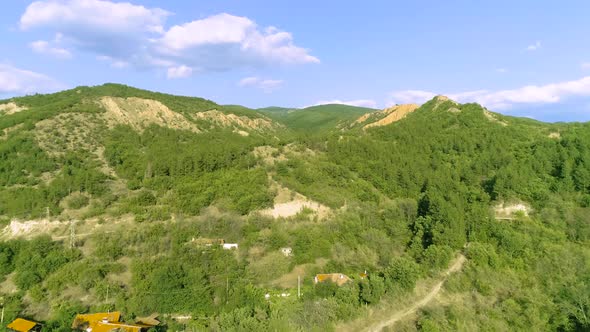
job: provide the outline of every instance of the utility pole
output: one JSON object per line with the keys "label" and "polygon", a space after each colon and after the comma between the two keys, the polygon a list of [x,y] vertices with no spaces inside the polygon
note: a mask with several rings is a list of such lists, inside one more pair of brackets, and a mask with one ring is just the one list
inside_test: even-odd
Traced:
{"label": "utility pole", "polygon": [[298,274],[298,297],[299,299],[301,295],[300,284],[300,277]]}
{"label": "utility pole", "polygon": [[73,249],[75,245],[75,237],[74,222],[72,221],[70,221],[70,248]]}

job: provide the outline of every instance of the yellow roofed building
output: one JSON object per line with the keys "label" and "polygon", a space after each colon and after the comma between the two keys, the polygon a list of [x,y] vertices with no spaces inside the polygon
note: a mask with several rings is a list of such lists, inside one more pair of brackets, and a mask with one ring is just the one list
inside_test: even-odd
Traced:
{"label": "yellow roofed building", "polygon": [[41,331],[41,325],[35,322],[27,320],[20,318],[18,318],[14,320],[14,321],[7,325],[7,327],[8,331],[21,332],[34,332]]}
{"label": "yellow roofed building", "polygon": [[158,322],[155,325],[141,324],[133,324],[120,322],[121,315],[120,312],[113,312],[111,313],[80,314],[76,316],[72,325],[72,329],[80,331],[93,332],[143,332],[160,323],[154,317],[151,322]]}

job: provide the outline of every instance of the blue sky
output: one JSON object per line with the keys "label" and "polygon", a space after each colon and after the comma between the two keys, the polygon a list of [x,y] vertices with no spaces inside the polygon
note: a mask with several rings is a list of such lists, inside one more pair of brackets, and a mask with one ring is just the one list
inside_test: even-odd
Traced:
{"label": "blue sky", "polygon": [[209,98],[219,103],[261,107],[273,105],[299,107],[321,103],[337,102],[381,108],[397,103],[422,102],[436,94],[444,94],[461,102],[477,101],[494,111],[549,121],[589,121],[590,115],[590,1],[570,1],[563,3],[548,1],[264,1],[229,0],[205,1],[167,1],[47,0],[35,1],[13,0],[3,2],[0,17],[0,97],[7,97],[37,92],[49,92],[71,87],[116,82],[152,90]]}

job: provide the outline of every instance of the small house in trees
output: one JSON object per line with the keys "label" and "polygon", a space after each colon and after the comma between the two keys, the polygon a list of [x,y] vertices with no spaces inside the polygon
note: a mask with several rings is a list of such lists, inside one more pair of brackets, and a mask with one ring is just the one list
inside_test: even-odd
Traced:
{"label": "small house in trees", "polygon": [[222,247],[223,247],[223,249],[229,250],[234,249],[238,249],[238,244],[236,243],[224,243]]}
{"label": "small house in trees", "polygon": [[288,257],[292,256],[292,248],[290,247],[284,247],[280,249],[282,254],[286,257]]}
{"label": "small house in trees", "polygon": [[19,332],[40,332],[41,330],[41,325],[38,323],[24,319],[20,318],[17,318],[12,322],[7,325],[7,327],[8,331]]}
{"label": "small house in trees", "polygon": [[329,274],[317,274],[314,279],[314,283],[332,282],[340,286],[344,285],[346,283],[351,280],[349,277],[341,273],[331,273]]}

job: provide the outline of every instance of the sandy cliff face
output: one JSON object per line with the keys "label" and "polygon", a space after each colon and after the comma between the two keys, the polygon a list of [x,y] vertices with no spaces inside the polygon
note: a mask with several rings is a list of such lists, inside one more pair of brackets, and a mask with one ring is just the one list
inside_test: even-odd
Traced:
{"label": "sandy cliff face", "polygon": [[415,111],[420,105],[414,104],[402,104],[404,105],[399,105],[386,109],[382,111],[386,116],[379,120],[375,122],[368,124],[363,127],[365,129],[373,127],[385,126],[402,119],[409,114]]}
{"label": "sandy cliff face", "polygon": [[160,102],[155,100],[132,97],[128,98],[106,97],[101,97],[100,104],[106,109],[105,118],[111,124],[125,124],[130,126],[135,129],[140,131],[152,124],[177,129],[189,130],[199,132],[197,126],[184,117],[182,114],[174,112]]}
{"label": "sandy cliff face", "polygon": [[[378,112],[365,114],[357,119],[353,124],[361,124],[369,122],[363,126],[363,130],[368,128],[384,126],[400,120],[402,119],[410,113],[415,111],[420,105],[414,104],[403,104],[390,107]],[[370,121],[375,119],[379,119],[372,122]]]}
{"label": "sandy cliff face", "polygon": [[219,127],[234,128],[238,128],[257,131],[263,131],[276,129],[279,126],[271,120],[265,117],[255,118],[251,118],[244,116],[239,116],[235,114],[227,114],[217,110],[209,110],[211,111],[200,112],[195,114],[193,118],[208,121]]}

